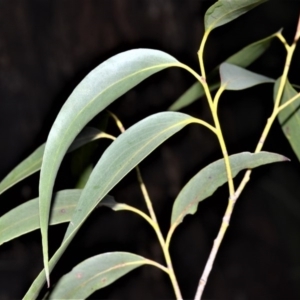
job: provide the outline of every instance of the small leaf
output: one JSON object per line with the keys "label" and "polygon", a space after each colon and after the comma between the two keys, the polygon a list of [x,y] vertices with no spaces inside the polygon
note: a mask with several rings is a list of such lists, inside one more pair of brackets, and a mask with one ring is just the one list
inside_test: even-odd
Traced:
{"label": "small leaf", "polygon": [[151,75],[169,67],[180,66],[181,64],[173,57],[166,53],[157,50],[147,49],[136,49],[121,53],[112,57],[101,64],[88,74],[75,89],[69,97],[59,113],[51,129],[46,143],[40,177],[39,192],[40,206],[40,218],[42,239],[43,255],[44,264],[46,268],[47,280],[49,284],[48,255],[48,235],[47,231],[52,192],[53,187],[57,172],[61,162],[67,150],[79,131],[94,117],[119,97]]}
{"label": "small leaf", "polygon": [[98,255],[85,260],[72,269],[73,270],[62,277],[57,284],[54,290],[50,295],[50,299],[85,299],[97,290],[104,288],[131,271],[143,265],[149,264],[149,260],[135,254],[123,252],[112,252]]}
{"label": "small leaf", "polygon": [[[0,218],[0,245],[13,239],[30,232],[40,228],[39,221],[39,207],[38,198],[31,200],[26,202],[8,212]],[[64,190],[56,193],[51,211],[50,225],[58,224],[70,221],[72,215],[77,204],[79,198],[81,194],[81,190]]]}
{"label": "small leaf", "polygon": [[[29,156],[24,160],[16,167],[1,181],[0,186],[0,194],[19,182],[24,179],[31,175],[40,170],[45,146],[45,143],[38,148]],[[74,151],[76,149],[96,139],[102,138],[101,131],[95,128],[89,127],[85,127],[72,144],[68,150],[68,152]]]}
{"label": "small leaf", "polygon": [[[272,34],[272,35],[268,37],[253,43],[245,47],[236,53],[225,60],[225,62],[239,66],[245,68],[247,67],[261,56],[269,47],[273,39],[276,38],[276,34]],[[169,107],[168,110],[177,111],[191,104],[201,97],[205,95],[204,90],[202,86],[199,82],[196,82]],[[207,79],[208,83],[213,82],[217,82],[213,84],[209,84],[209,89],[211,93],[220,86],[219,77],[219,65],[208,75]]]}
{"label": "small leaf", "polygon": [[221,84],[226,86],[226,90],[240,90],[248,88],[259,84],[266,83],[274,83],[275,80],[259,74],[252,72],[240,67],[231,64],[225,63],[221,63],[220,68]]}
{"label": "small leaf", "polygon": [[235,19],[264,2],[268,0],[220,0],[214,4],[207,10],[204,21],[205,25],[205,31],[210,31]]}
{"label": "small leaf", "polygon": [[[175,229],[183,220],[187,214],[193,214],[197,211],[198,203],[212,195],[217,189],[227,181],[227,175],[225,167],[224,159],[217,160],[209,165],[196,174],[183,188],[175,200],[172,211],[171,222],[171,228]],[[288,159],[282,155],[265,152],[254,154],[247,152],[245,152],[229,156],[232,173],[233,178],[242,170],[247,169],[252,169],[267,164],[276,162],[287,161]]]}
{"label": "small leaf", "polygon": [[[293,102],[285,108],[278,114],[278,118],[283,131],[291,146],[294,152],[300,161],[300,138],[299,140],[300,132],[300,95],[299,98]],[[292,87],[287,79],[284,89],[281,101],[282,105],[297,94],[298,94],[296,90]],[[281,77],[276,82],[274,88],[274,100],[277,94]]]}

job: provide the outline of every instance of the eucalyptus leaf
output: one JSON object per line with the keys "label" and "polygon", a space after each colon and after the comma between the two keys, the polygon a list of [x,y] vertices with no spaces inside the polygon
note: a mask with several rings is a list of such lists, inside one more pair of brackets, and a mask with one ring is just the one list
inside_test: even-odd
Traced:
{"label": "eucalyptus leaf", "polygon": [[[45,147],[45,143],[39,147],[16,167],[1,181],[0,186],[0,194],[19,182],[24,179],[31,175],[40,170],[42,163],[43,156]],[[71,145],[67,152],[73,151],[89,142],[103,137],[101,133],[98,129],[91,127],[85,127],[82,131]]]}
{"label": "eucalyptus leaf", "polygon": [[204,21],[205,25],[205,31],[210,31],[235,19],[252,9],[268,0],[219,0],[208,9],[205,15]]}
{"label": "eucalyptus leaf", "polygon": [[48,256],[48,235],[47,230],[52,191],[56,175],[61,162],[68,148],[80,130],[95,116],[115,100],[145,79],[153,74],[166,68],[181,65],[175,58],[161,51],[149,49],[136,49],[121,53],[112,57],[101,64],[88,74],[75,89],[64,104],[57,117],[51,129],[46,143],[41,170],[39,187],[40,205],[40,217],[44,264],[46,268],[47,280],[49,284]]}
{"label": "eucalyptus leaf", "polygon": [[135,124],[119,136],[105,151],[93,170],[79,200],[78,204],[68,228],[64,239],[68,239],[71,234],[79,228],[91,212],[108,192],[128,173],[134,168],[155,149],[166,140],[187,125],[196,121],[197,119],[185,114],[177,112],[162,112],[150,116]]}
{"label": "eucalyptus leaf", "polygon": [[[63,241],[61,245],[49,262],[49,269],[52,270],[85,220],[91,212],[117,183],[141,161],[163,142],[190,123],[197,122],[197,119],[185,114],[177,112],[163,112],[151,116],[133,125],[118,137],[105,151],[93,170],[83,190],[77,206],[71,220]],[[26,294],[24,299],[35,299],[38,295],[46,279],[44,269],[35,280]]]}
{"label": "eucalyptus leaf", "polygon": [[149,264],[149,260],[141,256],[125,252],[113,252],[102,254],[89,258],[82,262],[72,269],[72,271],[63,276],[59,281],[51,294],[49,299],[85,299],[97,290],[104,288],[131,271],[143,265]]}
{"label": "eucalyptus leaf", "polygon": [[253,86],[264,83],[273,83],[276,81],[273,79],[265,76],[252,72],[240,67],[227,63],[222,63],[220,66],[220,70],[221,84],[226,86],[226,90],[240,90],[252,87]]}
{"label": "eucalyptus leaf", "polygon": [[[276,33],[263,39],[253,43],[245,47],[233,55],[228,58],[223,62],[225,62],[239,66],[245,68],[247,67],[256,60],[269,48],[272,41],[276,37]],[[204,90],[202,86],[199,82],[196,82],[173,103],[167,110],[177,111],[191,104],[197,100],[205,95]],[[210,93],[217,89],[220,85],[219,76],[219,66],[218,66],[208,75],[207,80],[209,87]],[[210,83],[214,81],[216,83]]]}
{"label": "eucalyptus leaf", "polygon": [[[197,211],[198,203],[209,197],[222,185],[227,181],[227,174],[225,166],[224,159],[217,160],[204,168],[195,175],[183,188],[177,197],[172,208],[171,225],[173,231],[183,220],[187,214],[193,214]],[[288,161],[288,159],[282,155],[266,152],[262,152],[254,154],[247,152],[241,153],[229,156],[232,173],[233,178],[241,171],[245,169],[252,169],[267,164],[277,162]]]}
{"label": "eucalyptus leaf", "polygon": [[[291,146],[294,152],[300,161],[300,141],[299,137],[300,131],[300,95],[299,98],[293,102],[281,111],[279,112],[278,117],[281,126],[283,131]],[[297,94],[298,94],[296,90],[292,87],[287,79],[284,89],[281,101],[282,105]],[[274,100],[277,95],[281,77],[276,82],[274,88]]]}
{"label": "eucalyptus leaf", "polygon": [[[38,198],[30,200],[20,205],[8,212],[0,218],[0,245],[11,240],[40,228],[39,219],[39,207]],[[78,201],[81,194],[81,190],[65,190],[59,192],[55,195],[52,208],[51,207],[50,225],[58,224],[70,221],[70,220]]]}

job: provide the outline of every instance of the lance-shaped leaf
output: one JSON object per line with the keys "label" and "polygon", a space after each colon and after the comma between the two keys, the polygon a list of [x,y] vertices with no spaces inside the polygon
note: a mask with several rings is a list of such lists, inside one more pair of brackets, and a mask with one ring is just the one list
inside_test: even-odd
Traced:
{"label": "lance-shaped leaf", "polygon": [[[282,129],[292,148],[294,152],[300,161],[300,138],[299,140],[300,132],[300,95],[298,99],[293,102],[285,108],[278,113],[278,118],[281,125]],[[296,90],[292,87],[287,79],[284,89],[281,101],[281,104],[283,104],[293,97],[298,94]],[[281,78],[276,81],[274,88],[274,100],[277,94]]]}
{"label": "lance-shaped leaf", "polygon": [[226,86],[226,90],[240,90],[252,87],[253,86],[264,83],[273,83],[276,81],[273,79],[265,76],[252,72],[240,67],[227,63],[222,63],[220,66],[220,70],[221,84]]}
{"label": "lance-shaped leaf", "polygon": [[65,239],[71,234],[73,230],[77,230],[91,212],[108,192],[129,172],[155,149],[166,140],[188,124],[196,121],[196,119],[188,115],[176,112],[163,112],[152,115],[135,124],[119,136],[105,151],[93,170],[79,200],[78,205],[75,211],[66,233]]}
{"label": "lance-shaped leaf", "polygon": [[[256,60],[269,48],[272,41],[276,36],[276,33],[268,37],[253,43],[245,47],[233,55],[228,58],[223,62],[225,62],[239,66],[245,68],[247,67]],[[199,82],[196,82],[170,106],[168,110],[177,111],[191,104],[198,99],[204,96],[204,90],[202,86]],[[207,80],[209,84],[209,90],[212,92],[217,89],[220,85],[219,76],[219,66],[218,66],[208,75]],[[217,82],[211,85],[210,82]]]}
{"label": "lance-shaped leaf", "polygon": [[[151,116],[142,120],[131,127],[119,136],[105,151],[93,170],[84,188],[60,248],[56,252],[49,262],[49,269],[52,270],[71,241],[76,234],[78,230],[90,213],[112,188],[129,172],[141,161],[163,142],[190,123],[198,122],[198,120],[188,115],[177,112],[163,112]],[[26,294],[24,299],[35,299],[43,286],[45,279],[44,269],[35,280]]]}
{"label": "lance-shaped leaf", "polygon": [[49,283],[48,258],[48,241],[47,229],[52,191],[56,175],[60,164],[68,148],[78,133],[91,119],[119,97],[132,88],[151,75],[166,68],[181,65],[175,58],[163,52],[149,49],[137,49],[135,50],[127,51],[114,56],[101,64],[88,74],[74,90],[60,111],[51,129],[46,143],[40,177],[39,193],[40,195],[40,216],[42,240],[44,264],[46,268],[47,280]]}
{"label": "lance-shaped leaf", "polygon": [[152,264],[148,259],[131,253],[123,252],[112,252],[98,255],[85,260],[72,269],[73,270],[62,277],[57,284],[54,290],[50,295],[50,299],[85,299],[96,291],[109,285],[131,271],[143,265]]}
{"label": "lance-shaped leaf", "polygon": [[[40,228],[39,219],[39,207],[38,198],[30,200],[22,204],[8,212],[0,218],[0,245],[13,239],[25,234],[33,231]],[[70,220],[78,201],[81,194],[81,190],[66,190],[56,193],[54,198],[53,205],[51,209],[50,221],[50,225],[58,224],[70,221]],[[109,199],[105,199],[110,203],[111,202]]]}
{"label": "lance-shaped leaf", "polygon": [[[225,167],[224,159],[217,160],[209,165],[196,174],[184,187],[179,194],[176,199],[173,206],[171,220],[171,231],[173,232],[176,227],[182,222],[184,217],[188,214],[193,214],[197,211],[198,203],[212,195],[217,189],[227,181],[227,175]],[[282,155],[265,152],[254,154],[247,152],[245,152],[229,156],[233,178],[242,170],[247,169],[252,169],[267,164],[276,162],[287,161],[288,159]]]}
{"label": "lance-shaped leaf", "polygon": [[[31,175],[40,170],[42,163],[43,156],[45,147],[45,144],[43,144],[24,160],[16,167],[1,181],[0,186],[0,194],[19,182],[24,179]],[[69,152],[73,151],[89,142],[100,138],[105,137],[105,134],[95,128],[89,127],[85,127],[72,144],[68,150]]]}
{"label": "lance-shaped leaf", "polygon": [[205,25],[205,30],[210,31],[235,19],[252,9],[268,0],[219,0],[208,9],[205,15],[204,21]]}

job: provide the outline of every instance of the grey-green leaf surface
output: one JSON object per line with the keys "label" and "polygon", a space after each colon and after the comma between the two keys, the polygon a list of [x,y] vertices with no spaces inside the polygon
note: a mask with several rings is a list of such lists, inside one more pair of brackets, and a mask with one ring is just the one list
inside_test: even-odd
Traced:
{"label": "grey-green leaf surface", "polygon": [[[283,131],[291,146],[294,152],[300,161],[300,138],[299,140],[300,132],[300,95],[298,99],[293,102],[285,108],[278,114],[278,118]],[[287,79],[284,89],[281,101],[281,104],[283,104],[293,97],[298,94],[296,90],[292,87]],[[280,78],[276,82],[274,88],[274,100],[276,96],[279,88]]]}
{"label": "grey-green leaf surface", "polygon": [[204,21],[205,25],[205,30],[210,31],[235,19],[264,2],[268,0],[219,0],[208,9],[205,15]]}
{"label": "grey-green leaf surface", "polygon": [[[40,228],[39,219],[39,207],[38,198],[30,200],[20,205],[3,215],[0,219],[0,245],[11,240]],[[78,201],[81,194],[81,190],[64,190],[57,193],[54,198],[53,205],[51,209],[50,221],[50,225],[58,224],[70,221],[70,220]]]}
{"label": "grey-green leaf surface", "polygon": [[59,281],[50,296],[50,299],[85,299],[96,291],[105,287],[111,284],[129,272],[143,265],[149,264],[149,260],[141,256],[135,254],[124,252],[113,252],[102,254],[89,258],[82,262],[72,269],[72,271],[63,276]]}
{"label": "grey-green leaf surface", "polygon": [[[183,188],[175,200],[172,211],[171,222],[171,228],[174,230],[183,220],[187,214],[193,214],[197,211],[198,203],[209,197],[222,185],[227,181],[227,175],[225,167],[224,159],[221,159],[210,164],[197,173]],[[245,169],[252,169],[267,164],[278,162],[287,161],[287,158],[278,154],[266,152],[262,152],[255,154],[247,152],[231,155],[229,158],[232,171],[232,176],[234,177],[241,171]]]}
{"label": "grey-green leaf surface", "polygon": [[[245,47],[233,55],[228,58],[223,62],[225,62],[239,66],[245,68],[247,67],[256,60],[269,48],[272,41],[276,36],[276,33],[263,39],[253,43]],[[191,104],[204,95],[204,90],[202,86],[199,82],[195,82],[192,86],[173,103],[167,110],[177,111]],[[219,66],[218,66],[209,74],[207,79],[208,83],[213,82],[217,82],[214,84],[209,84],[209,88],[210,92],[214,91],[220,86],[219,77]]]}
{"label": "grey-green leaf surface", "polygon": [[259,84],[266,83],[274,83],[275,81],[274,79],[255,73],[234,65],[226,63],[222,63],[220,66],[220,70],[221,84],[226,86],[226,90],[240,90],[252,87]]}
{"label": "grey-green leaf surface", "polygon": [[48,237],[47,230],[52,191],[56,175],[61,162],[68,148],[78,133],[91,119],[119,97],[151,75],[166,68],[181,65],[175,58],[161,51],[149,49],[136,49],[121,53],[112,57],[101,64],[88,74],[73,91],[60,111],[51,129],[46,143],[41,170],[39,188],[40,210],[40,216],[44,264],[46,268],[47,279],[49,282],[48,261]]}
{"label": "grey-green leaf surface", "polygon": [[[56,252],[49,262],[49,269],[52,270],[84,221],[95,207],[103,200],[104,196],[129,172],[142,160],[167,139],[189,124],[197,121],[197,119],[185,114],[177,112],[163,112],[151,116],[142,120],[131,127],[119,136],[105,151],[93,170],[87,183],[84,188],[60,248]],[[26,294],[24,299],[35,299],[43,286],[45,279],[44,269],[35,280]]]}
{"label": "grey-green leaf surface", "polygon": [[78,202],[78,206],[75,211],[66,233],[65,238],[66,238],[81,225],[90,213],[110,190],[129,172],[134,168],[155,149],[166,140],[187,125],[197,120],[186,114],[175,112],[161,112],[146,118],[132,126],[118,137],[106,150],[94,168]]}
{"label": "grey-green leaf surface", "polygon": [[[0,194],[1,194],[8,189],[22,180],[40,170],[42,163],[43,156],[45,147],[45,144],[43,144],[24,160],[16,167],[1,181],[0,186]],[[98,129],[90,127],[85,127],[72,144],[68,150],[69,152],[74,150],[93,140],[98,139],[102,137],[101,133]]]}

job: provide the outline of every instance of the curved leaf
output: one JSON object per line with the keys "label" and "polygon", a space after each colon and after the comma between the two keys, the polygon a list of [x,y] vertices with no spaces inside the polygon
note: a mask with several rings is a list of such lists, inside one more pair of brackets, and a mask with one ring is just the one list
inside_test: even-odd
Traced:
{"label": "curved leaf", "polygon": [[149,260],[141,256],[125,252],[112,252],[98,255],[85,260],[72,269],[73,270],[62,277],[57,284],[49,299],[85,299],[97,290],[104,288],[131,271],[145,264],[149,264]]}
{"label": "curved leaf", "polygon": [[264,2],[268,0],[219,0],[208,9],[205,15],[204,21],[205,25],[205,30],[210,31],[235,19]]}
{"label": "curved leaf", "polygon": [[49,283],[48,272],[48,252],[47,229],[52,191],[56,175],[60,164],[68,148],[77,134],[91,119],[119,97],[148,77],[157,72],[169,67],[176,66],[180,66],[180,63],[173,57],[163,52],[149,49],[137,49],[135,50],[127,51],[114,56],[101,64],[88,74],[74,90],[60,111],[51,129],[46,143],[41,171],[39,188],[40,198],[40,216],[42,239],[44,264],[46,268],[47,280]]}
{"label": "curved leaf", "polygon": [[225,63],[221,63],[220,68],[221,84],[226,86],[226,90],[240,90],[248,88],[259,84],[266,83],[274,83],[275,80],[265,76],[252,72],[240,67],[231,64]]}
{"label": "curved leaf", "polygon": [[[184,187],[179,194],[176,199],[173,206],[171,220],[171,228],[174,230],[183,220],[187,214],[193,214],[197,211],[198,203],[210,196],[222,185],[227,181],[227,175],[225,167],[224,159],[217,160],[209,165],[196,174]],[[247,169],[252,169],[267,164],[276,162],[287,161],[288,159],[282,155],[266,152],[262,152],[255,154],[245,152],[229,156],[232,173],[233,178],[242,170]]]}
{"label": "curved leaf", "polygon": [[[190,123],[197,122],[197,119],[185,114],[177,112],[163,112],[151,116],[135,124],[119,136],[105,151],[93,170],[83,191],[60,248],[56,252],[49,262],[49,269],[52,270],[79,229],[82,224],[90,213],[110,190],[129,172],[142,160],[167,139]],[[43,270],[38,276],[29,289],[24,298],[29,300],[37,297],[45,281],[45,271]]]}
{"label": "curved leaf", "polygon": [[[0,218],[0,245],[13,239],[30,232],[40,228],[39,219],[39,207],[38,198],[30,200],[22,204],[8,212]],[[55,195],[52,208],[51,207],[50,225],[58,224],[70,221],[70,220],[78,201],[81,194],[81,190],[65,190],[59,192]]]}
{"label": "curved leaf", "polygon": [[196,119],[188,115],[176,112],[161,112],[146,118],[132,126],[118,137],[106,150],[93,170],[87,183],[83,191],[65,236],[65,240],[75,230],[80,227],[89,214],[109,191],[129,172],[155,149],[166,140],[188,124],[196,121]]}
{"label": "curved leaf", "polygon": [[[8,189],[22,180],[40,170],[42,163],[43,153],[44,155],[45,144],[43,144],[24,160],[16,167],[1,181],[0,186],[0,194],[1,194]],[[85,127],[72,144],[68,150],[68,152],[73,151],[89,142],[103,137],[101,131],[95,128],[89,127]]]}
{"label": "curved leaf", "polygon": [[[300,141],[299,137],[300,131],[300,95],[299,98],[293,102],[281,111],[279,112],[278,117],[281,126],[283,131],[291,146],[294,152],[300,161]],[[283,104],[293,97],[298,94],[296,90],[292,87],[287,79],[284,89],[281,101],[281,104]],[[274,88],[274,98],[275,100],[278,90],[280,81],[280,77],[276,82]]]}
{"label": "curved leaf", "polygon": [[[247,67],[261,56],[269,47],[272,41],[276,37],[276,33],[268,37],[253,43],[245,47],[233,55],[228,58],[223,62],[225,62],[246,68]],[[198,99],[205,95],[204,90],[202,86],[199,82],[195,82],[192,86],[173,103],[167,110],[177,111],[191,104]],[[219,65],[208,75],[207,80],[209,82],[217,82],[214,84],[209,84],[209,89],[211,92],[215,90],[220,86],[219,77]]]}

